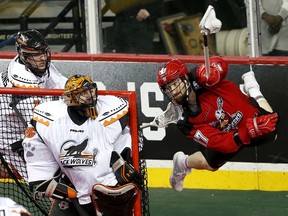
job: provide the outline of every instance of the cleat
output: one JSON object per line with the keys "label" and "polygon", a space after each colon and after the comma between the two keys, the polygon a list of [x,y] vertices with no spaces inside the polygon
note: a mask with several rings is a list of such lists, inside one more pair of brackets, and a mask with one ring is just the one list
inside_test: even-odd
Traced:
{"label": "cleat", "polygon": [[222,26],[222,24],[220,20],[216,18],[216,14],[214,9],[215,8],[210,5],[209,5],[203,17],[200,22],[199,26],[201,30],[201,33],[206,35],[216,33],[220,31]]}
{"label": "cleat", "polygon": [[174,154],[173,159],[173,169],[170,178],[170,184],[173,189],[178,192],[179,192],[183,190],[183,185],[185,176],[190,173],[191,173],[191,168],[187,168],[185,161],[188,156],[189,155],[186,155],[182,152],[178,152]]}

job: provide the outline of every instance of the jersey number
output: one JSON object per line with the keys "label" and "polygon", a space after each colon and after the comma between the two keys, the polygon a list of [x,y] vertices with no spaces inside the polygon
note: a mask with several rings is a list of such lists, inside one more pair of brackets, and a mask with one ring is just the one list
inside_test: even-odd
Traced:
{"label": "jersey number", "polygon": [[194,138],[194,142],[195,141],[206,147],[207,147],[207,144],[209,140],[208,138],[204,136],[200,130],[197,130],[195,134],[193,140]]}

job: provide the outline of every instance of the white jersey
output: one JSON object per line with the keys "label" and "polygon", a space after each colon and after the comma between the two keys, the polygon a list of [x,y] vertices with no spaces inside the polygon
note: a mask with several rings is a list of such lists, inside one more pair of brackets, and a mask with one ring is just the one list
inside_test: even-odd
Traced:
{"label": "white jersey", "polygon": [[26,70],[26,66],[23,64],[19,63],[19,58],[17,55],[9,64],[7,70],[2,72],[1,74],[0,87],[8,87],[31,88],[44,88],[63,89],[65,85],[67,78],[61,75],[54,65],[50,62],[49,73],[47,73],[41,77],[39,77],[33,74],[30,70]]}
{"label": "white jersey", "polygon": [[[22,138],[26,128],[23,123],[25,123],[19,117],[19,116],[12,107],[13,103],[19,111],[23,117],[25,122],[27,122],[31,119],[32,115],[32,111],[36,104],[40,100],[36,96],[36,102],[35,97],[21,98],[13,95],[13,102],[11,95],[0,95],[0,106],[1,110],[0,121],[0,149],[6,148],[8,146],[12,143]],[[67,78],[60,74],[52,63],[50,65],[50,75],[48,78],[48,72],[44,77],[39,77],[35,76],[32,72],[26,70],[25,65],[18,63],[18,57],[15,57],[9,64],[7,70],[1,73],[0,83],[0,87],[9,87],[32,88],[64,88]]]}
{"label": "white jersey", "polygon": [[[128,113],[128,102],[124,99],[113,96],[98,96],[96,108],[98,115],[96,119],[88,118],[83,124],[79,125],[75,124],[71,119],[67,111],[67,106],[63,100],[46,102],[36,107],[32,119],[37,122],[35,128],[38,133],[27,133],[23,143],[27,168],[29,182],[32,182],[51,179],[59,167],[67,176],[75,187],[80,204],[86,204],[91,202],[90,196],[92,192],[92,186],[97,183],[101,183],[105,185],[112,186],[116,185],[117,181],[110,165],[111,154],[114,149],[114,143],[120,137],[123,132],[119,119]],[[131,146],[131,138],[127,140],[126,132],[124,140],[130,141],[129,146]],[[124,141],[123,145],[128,145]]]}
{"label": "white jersey", "polygon": [[[25,179],[25,167],[19,158],[18,154],[11,151],[10,145],[15,142],[23,138],[26,128],[25,124],[31,120],[34,106],[39,102],[39,97],[25,97],[17,95],[4,95],[0,95],[0,151],[8,156],[4,156],[8,163],[10,161]],[[67,78],[60,74],[51,62],[49,70],[51,75],[46,74],[42,77],[35,76],[31,71],[27,71],[24,65],[19,63],[19,59],[17,55],[9,64],[6,70],[0,73],[0,87],[8,87],[31,88],[64,88]]]}

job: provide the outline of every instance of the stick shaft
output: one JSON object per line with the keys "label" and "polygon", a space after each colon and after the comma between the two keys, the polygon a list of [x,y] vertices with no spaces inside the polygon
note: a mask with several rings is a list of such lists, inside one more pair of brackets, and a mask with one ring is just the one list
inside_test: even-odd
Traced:
{"label": "stick shaft", "polygon": [[144,123],[138,128],[143,129],[151,126],[151,123]]}
{"label": "stick shaft", "polygon": [[210,75],[210,66],[209,55],[208,40],[208,36],[205,34],[203,34],[204,46],[204,57],[206,69],[206,77],[209,77]]}

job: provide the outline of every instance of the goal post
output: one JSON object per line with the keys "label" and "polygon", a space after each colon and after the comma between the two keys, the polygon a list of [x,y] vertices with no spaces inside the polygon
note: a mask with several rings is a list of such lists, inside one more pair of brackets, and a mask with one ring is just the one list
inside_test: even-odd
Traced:
{"label": "goal post", "polygon": [[[0,158],[1,162],[0,167],[1,174],[0,179],[0,196],[10,197],[19,203],[28,208],[31,213],[35,216],[39,215],[48,215],[50,207],[49,199],[39,202],[33,201],[33,195],[29,189],[27,179],[27,173],[25,164],[20,156],[14,152],[9,150],[11,143],[21,144],[21,140],[24,136],[24,132],[26,128],[24,121],[28,121],[32,116],[32,110],[35,106],[37,100],[45,98],[44,100],[55,100],[60,98],[63,93],[63,89],[33,89],[11,88],[0,88],[0,128],[0,142]],[[98,90],[98,95],[112,95],[122,97],[127,99],[129,103],[129,123],[132,140],[132,165],[140,172],[143,177],[143,184],[140,191],[139,189],[134,210],[134,216],[146,216],[150,215],[149,210],[149,202],[147,169],[145,159],[141,158],[141,153],[143,146],[141,135],[138,129],[137,102],[136,91],[108,90]]]}

